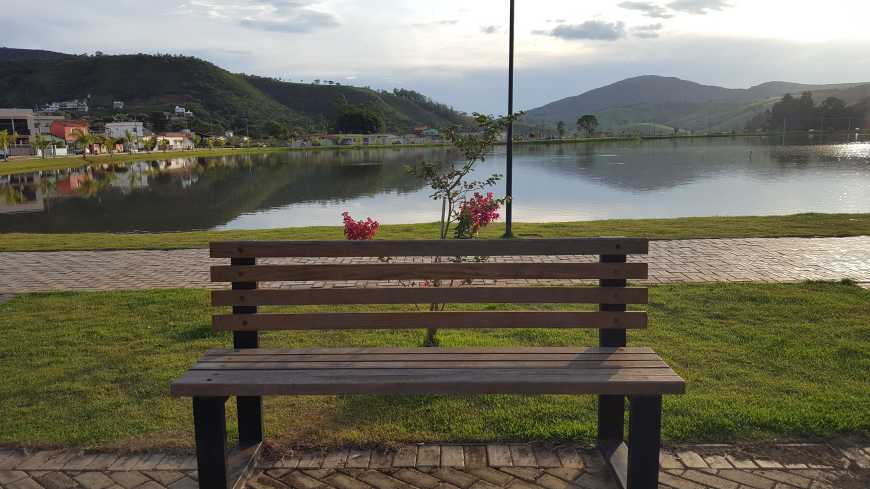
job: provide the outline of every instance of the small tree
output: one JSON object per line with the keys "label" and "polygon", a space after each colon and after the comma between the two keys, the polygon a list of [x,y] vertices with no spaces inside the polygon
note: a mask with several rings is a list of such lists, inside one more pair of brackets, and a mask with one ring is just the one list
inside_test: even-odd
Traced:
{"label": "small tree", "polygon": [[11,143],[12,136],[8,132],[7,130],[2,130],[0,133],[0,146],[3,150],[4,156],[4,161],[8,160],[9,150]]}
{"label": "small tree", "polygon": [[125,130],[124,137],[127,149],[127,152],[132,152],[133,146],[136,142],[136,136],[129,130]]}
{"label": "small tree", "polygon": [[594,115],[584,115],[577,120],[578,131],[580,130],[585,131],[587,137],[591,137],[593,135],[599,124],[598,118]]}
{"label": "small tree", "polygon": [[36,134],[31,140],[31,145],[36,151],[40,153],[42,158],[46,158],[46,150],[50,145],[49,139],[42,134]]}
{"label": "small tree", "polygon": [[566,130],[566,126],[564,122],[565,121],[558,121],[557,125],[557,129],[559,136],[560,139],[563,139],[565,135]]}
{"label": "small tree", "polygon": [[166,139],[161,139],[159,143],[159,149],[164,152],[166,152],[169,148],[170,144],[168,140]]}
{"label": "small tree", "polygon": [[102,144],[110,155],[114,152],[115,146],[117,143],[116,139],[108,135],[107,135],[102,138],[101,142]]}
{"label": "small tree", "polygon": [[75,138],[75,144],[82,147],[83,151],[82,155],[84,160],[86,159],[87,153],[88,148],[96,142],[95,136],[91,134],[80,129],[75,129],[72,134]]}

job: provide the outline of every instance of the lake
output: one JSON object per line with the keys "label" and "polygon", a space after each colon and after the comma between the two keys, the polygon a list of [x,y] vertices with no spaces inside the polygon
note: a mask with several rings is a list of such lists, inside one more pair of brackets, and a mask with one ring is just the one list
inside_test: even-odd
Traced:
{"label": "lake", "polygon": [[[254,155],[145,161],[122,165],[0,177],[0,232],[142,232],[223,229],[248,229],[341,224],[341,213],[347,210],[356,218],[371,217],[383,223],[433,222],[439,218],[441,205],[429,199],[430,189],[404,169],[421,161],[458,162],[459,154],[448,148],[391,148],[387,149],[299,151]],[[517,145],[514,162],[514,215],[517,222],[726,215],[774,215],[807,212],[845,213],[870,212],[870,142],[847,135],[834,137],[710,138],[589,143]],[[504,171],[504,147],[500,147],[476,169],[479,178]],[[503,186],[493,190],[503,196]]]}

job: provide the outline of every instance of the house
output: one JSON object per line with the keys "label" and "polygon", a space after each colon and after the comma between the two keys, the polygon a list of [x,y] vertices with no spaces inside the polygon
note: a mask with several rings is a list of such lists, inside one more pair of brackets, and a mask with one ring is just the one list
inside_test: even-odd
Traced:
{"label": "house", "polygon": [[74,99],[69,101],[52,102],[42,107],[40,111],[47,112],[71,111],[87,113],[89,110],[87,99]]}
{"label": "house", "polygon": [[87,121],[81,120],[56,120],[51,123],[50,130],[51,135],[64,140],[68,144],[73,144],[78,140],[77,131],[85,134],[89,134],[89,125]]}
{"label": "house", "polygon": [[194,149],[194,144],[191,136],[189,133],[181,132],[165,132],[163,133],[158,133],[154,136],[157,138],[158,149],[163,141],[168,142],[168,149],[173,150],[185,150]]}
{"label": "house", "polygon": [[113,122],[105,124],[105,131],[106,135],[116,139],[126,138],[127,131],[133,136],[132,140],[137,140],[141,138],[145,135],[143,122],[137,121],[130,121],[126,122]]}
{"label": "house", "polygon": [[60,115],[33,114],[34,131],[36,134],[49,135],[51,134],[51,124],[57,120],[64,120],[64,116]]}
{"label": "house", "polygon": [[123,110],[125,106],[125,103],[122,101],[113,101],[113,109],[116,110]]}
{"label": "house", "polygon": [[174,113],[175,117],[193,117],[193,112],[188,110],[184,107],[180,106],[175,106]]}

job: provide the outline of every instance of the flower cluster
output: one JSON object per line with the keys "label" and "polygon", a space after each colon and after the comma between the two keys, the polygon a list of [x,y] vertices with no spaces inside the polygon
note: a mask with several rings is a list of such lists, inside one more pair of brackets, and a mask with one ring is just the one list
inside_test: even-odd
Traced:
{"label": "flower cluster", "polygon": [[460,204],[459,213],[459,220],[457,228],[457,238],[470,238],[474,236],[483,228],[500,218],[499,210],[501,205],[501,201],[494,198],[493,193],[489,192],[484,196],[479,193],[475,192],[471,198],[464,201]]}
{"label": "flower cluster", "polygon": [[350,216],[349,212],[342,213],[344,226],[344,234],[348,240],[372,240],[378,231],[380,226],[378,222],[368,218],[366,220],[356,221]]}

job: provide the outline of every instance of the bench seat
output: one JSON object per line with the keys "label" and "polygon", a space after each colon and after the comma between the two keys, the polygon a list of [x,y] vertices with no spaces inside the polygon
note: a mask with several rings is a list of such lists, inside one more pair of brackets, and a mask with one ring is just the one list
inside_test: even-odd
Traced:
{"label": "bench seat", "polygon": [[528,347],[522,348],[361,348],[276,350],[272,349],[212,349],[185,375],[172,384],[171,392],[177,396],[243,396],[349,394],[591,394],[640,395],[680,394],[685,391],[685,381],[649,348],[555,347]]}

